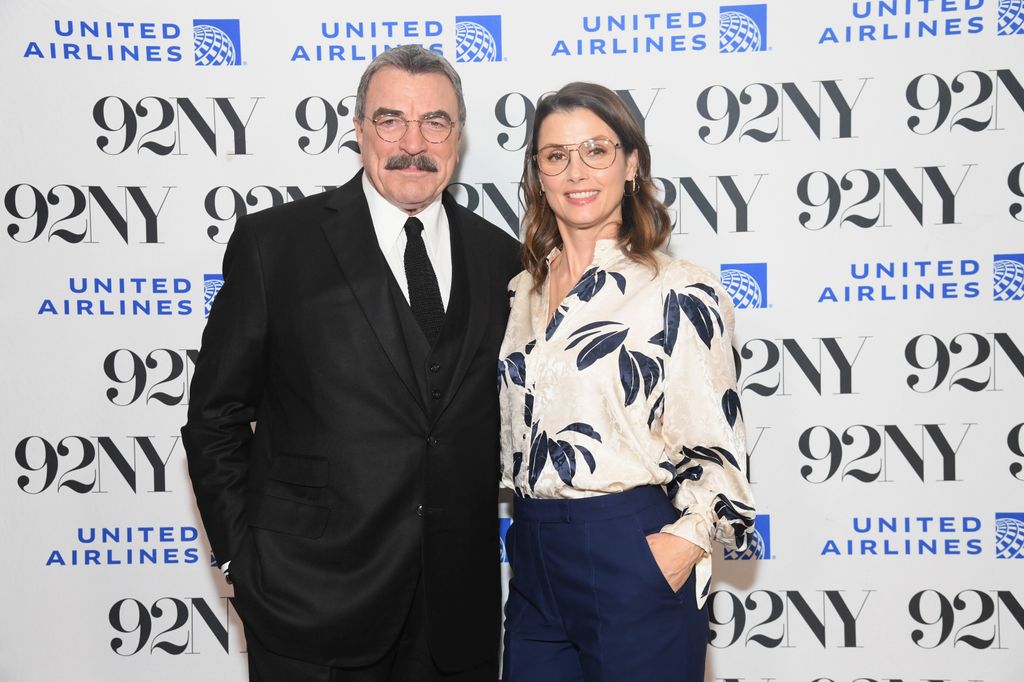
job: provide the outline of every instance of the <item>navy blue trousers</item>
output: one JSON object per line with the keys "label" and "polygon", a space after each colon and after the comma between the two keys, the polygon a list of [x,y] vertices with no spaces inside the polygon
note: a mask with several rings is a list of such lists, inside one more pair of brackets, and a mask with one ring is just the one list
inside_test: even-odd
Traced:
{"label": "navy blue trousers", "polygon": [[645,487],[615,494],[575,500],[515,499],[514,520],[507,533],[506,546],[513,573],[506,608],[503,673],[504,682],[702,682],[708,638],[708,610],[697,608],[693,574],[677,593],[671,589],[650,551],[646,537],[679,517],[660,487]]}

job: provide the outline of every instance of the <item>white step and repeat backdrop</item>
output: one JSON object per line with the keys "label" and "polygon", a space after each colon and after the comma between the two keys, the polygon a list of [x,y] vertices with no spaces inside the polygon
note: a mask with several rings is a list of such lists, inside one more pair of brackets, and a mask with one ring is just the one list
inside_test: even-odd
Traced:
{"label": "white step and repeat backdrop", "polygon": [[215,567],[193,503],[179,434],[206,310],[219,285],[222,252],[237,216],[340,185],[360,166],[351,121],[356,83],[369,58],[390,46],[415,41],[450,58],[464,78],[469,110],[463,162],[451,190],[460,202],[515,234],[518,227],[517,187],[529,117],[538,96],[571,80],[595,80],[616,89],[642,121],[653,150],[654,170],[676,224],[671,251],[719,270],[738,306],[737,357],[749,439],[749,473],[759,504],[759,542],[748,555],[717,562],[708,679],[735,682],[1022,682],[1024,673],[1024,10],[1021,0],[774,0],[736,5],[709,0],[525,4],[452,1],[388,4],[297,2],[269,9],[227,0],[138,3],[8,0],[0,5],[0,120],[2,417],[0,421],[0,596],[0,680],[243,680],[244,643],[230,593]]}

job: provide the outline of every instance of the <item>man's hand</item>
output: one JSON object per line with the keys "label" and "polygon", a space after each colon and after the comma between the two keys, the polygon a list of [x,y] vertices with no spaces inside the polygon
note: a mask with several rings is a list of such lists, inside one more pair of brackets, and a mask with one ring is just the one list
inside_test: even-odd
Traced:
{"label": "man's hand", "polygon": [[668,533],[660,532],[646,536],[653,555],[665,578],[674,591],[679,591],[689,576],[694,567],[704,556],[704,550],[690,541]]}

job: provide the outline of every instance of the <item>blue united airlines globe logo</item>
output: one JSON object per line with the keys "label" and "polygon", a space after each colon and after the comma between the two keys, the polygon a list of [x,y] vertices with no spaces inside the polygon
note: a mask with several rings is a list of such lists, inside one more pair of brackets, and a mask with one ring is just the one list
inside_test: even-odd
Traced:
{"label": "blue united airlines globe logo", "polygon": [[767,14],[767,5],[746,5],[726,6],[720,7],[719,22],[719,44],[720,52],[725,53],[757,52],[766,50]]}
{"label": "blue united airlines globe logo", "polygon": [[234,42],[228,34],[219,27],[207,24],[195,24],[193,30],[195,64],[199,66],[230,66],[237,65],[239,61]]}
{"label": "blue united airlines globe logo", "polygon": [[1024,254],[1016,254],[1012,255],[998,255],[994,257],[993,270],[993,300],[999,301],[1024,300]]}
{"label": "blue united airlines globe logo", "polygon": [[996,557],[1000,559],[1019,559],[1024,558],[1024,521],[1019,517],[1024,515],[1016,514],[1012,515],[997,515],[995,526],[996,538]]}
{"label": "blue united airlines globe logo", "polygon": [[723,269],[721,273],[722,283],[737,309],[756,308],[765,308],[763,292],[760,285],[752,275],[739,269]]}
{"label": "blue united airlines globe logo", "polygon": [[997,35],[1011,35],[1024,34],[1024,0],[1000,0],[998,7]]}
{"label": "blue united airlines globe logo", "polygon": [[479,24],[468,22],[462,22],[457,25],[456,32],[456,62],[492,62],[496,60],[497,48],[494,38],[484,27]]}
{"label": "blue united airlines globe logo", "polygon": [[500,16],[496,15],[488,16],[469,16],[456,18],[456,51],[455,56],[456,62],[492,62],[501,61],[501,41]]}

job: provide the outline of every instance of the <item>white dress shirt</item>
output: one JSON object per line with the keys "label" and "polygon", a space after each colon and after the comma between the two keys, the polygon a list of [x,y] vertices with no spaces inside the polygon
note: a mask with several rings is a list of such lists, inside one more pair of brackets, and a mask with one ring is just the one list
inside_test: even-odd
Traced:
{"label": "white dress shirt", "polygon": [[[408,301],[409,295],[404,259],[407,237],[403,226],[410,216],[386,200],[376,189],[364,172],[362,179],[362,184],[379,246],[400,288]],[[439,195],[434,202],[415,215],[423,224],[423,237],[427,253],[437,279],[440,293],[445,311],[448,307],[452,277],[452,261],[449,223]]]}

